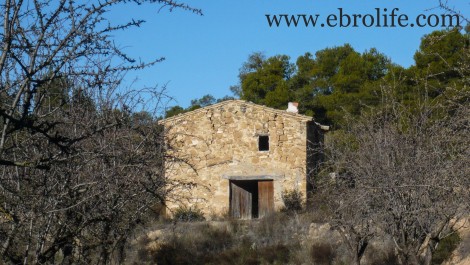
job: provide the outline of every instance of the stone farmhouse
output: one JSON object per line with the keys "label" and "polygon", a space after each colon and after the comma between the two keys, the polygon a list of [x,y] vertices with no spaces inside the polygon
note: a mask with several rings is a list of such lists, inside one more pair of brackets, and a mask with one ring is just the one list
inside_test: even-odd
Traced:
{"label": "stone farmhouse", "polygon": [[323,139],[323,133],[328,127],[317,124],[312,117],[297,114],[297,105],[290,103],[287,111],[274,109],[241,100],[230,100],[165,119],[161,121],[165,129],[168,151],[166,163],[166,178],[181,185],[171,185],[166,203],[170,213],[178,207],[190,207],[199,209],[208,216],[229,214],[236,218],[248,219],[261,217],[283,207],[282,192],[298,190],[306,200],[313,187],[312,182],[320,156],[317,148]]}

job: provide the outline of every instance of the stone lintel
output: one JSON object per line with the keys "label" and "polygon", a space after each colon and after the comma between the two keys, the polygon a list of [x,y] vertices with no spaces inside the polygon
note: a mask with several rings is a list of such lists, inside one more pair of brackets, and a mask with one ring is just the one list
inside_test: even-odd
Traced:
{"label": "stone lintel", "polygon": [[234,176],[229,176],[223,175],[222,177],[223,179],[234,180],[277,180],[281,178],[283,176],[275,175],[268,175],[250,176],[242,176],[238,175]]}

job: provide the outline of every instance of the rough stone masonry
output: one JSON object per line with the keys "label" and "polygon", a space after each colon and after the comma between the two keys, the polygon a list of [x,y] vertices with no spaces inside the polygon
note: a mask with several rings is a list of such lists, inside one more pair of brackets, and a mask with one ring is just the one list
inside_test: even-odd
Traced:
{"label": "rough stone masonry", "polygon": [[201,209],[206,216],[231,214],[241,218],[249,218],[260,217],[271,210],[278,210],[284,206],[281,195],[284,191],[299,190],[305,200],[308,190],[312,189],[312,181],[319,155],[314,150],[323,139],[322,129],[326,126],[321,126],[313,121],[312,117],[270,108],[241,100],[230,100],[168,118],[160,122],[165,128],[168,151],[166,178],[171,182],[179,183],[181,185],[170,185],[166,205],[171,212],[178,207],[189,207]]}

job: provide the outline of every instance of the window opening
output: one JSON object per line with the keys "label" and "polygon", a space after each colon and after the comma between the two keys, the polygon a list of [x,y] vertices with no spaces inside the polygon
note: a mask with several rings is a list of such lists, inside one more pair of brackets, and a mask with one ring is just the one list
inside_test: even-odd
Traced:
{"label": "window opening", "polygon": [[265,135],[260,135],[259,138],[258,143],[259,151],[269,151],[269,136]]}

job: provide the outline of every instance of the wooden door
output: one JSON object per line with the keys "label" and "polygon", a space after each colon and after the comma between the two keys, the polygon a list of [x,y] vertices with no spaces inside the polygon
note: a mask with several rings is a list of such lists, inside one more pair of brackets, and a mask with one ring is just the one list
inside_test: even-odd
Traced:
{"label": "wooden door", "polygon": [[271,180],[262,180],[258,181],[258,215],[260,218],[274,211],[273,185],[273,181]]}
{"label": "wooden door", "polygon": [[230,209],[232,217],[240,219],[252,219],[252,203],[253,197],[251,192],[245,187],[239,183],[232,181],[230,184],[230,190],[231,188],[230,194],[231,198],[230,199]]}

